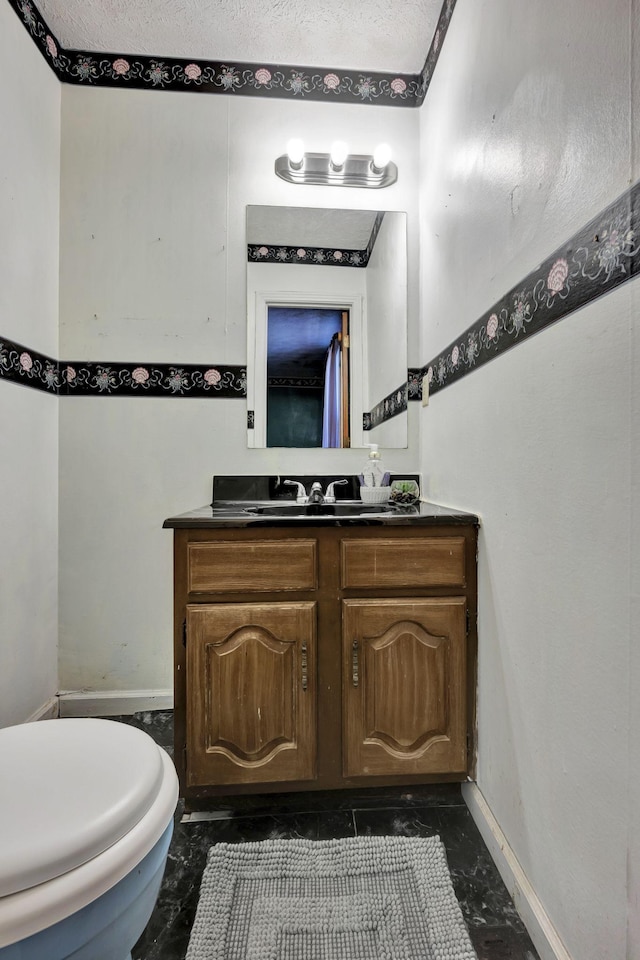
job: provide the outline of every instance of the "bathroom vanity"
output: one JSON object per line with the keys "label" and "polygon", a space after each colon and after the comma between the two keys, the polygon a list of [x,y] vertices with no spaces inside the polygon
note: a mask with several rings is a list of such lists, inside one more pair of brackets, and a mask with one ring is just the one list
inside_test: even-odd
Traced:
{"label": "bathroom vanity", "polygon": [[188,810],[203,806],[208,798],[230,794],[329,789],[465,779],[473,769],[476,671],[476,565],[477,517],[423,502],[415,510],[357,514],[357,505],[334,516],[304,516],[290,503],[276,513],[257,514],[258,504],[214,504],[164,521],[174,532],[175,593],[174,598],[175,761]]}

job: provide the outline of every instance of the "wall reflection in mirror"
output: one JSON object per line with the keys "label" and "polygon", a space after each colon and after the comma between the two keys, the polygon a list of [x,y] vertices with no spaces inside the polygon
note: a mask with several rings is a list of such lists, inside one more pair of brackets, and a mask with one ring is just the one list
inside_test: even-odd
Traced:
{"label": "wall reflection in mirror", "polygon": [[372,441],[387,447],[407,447],[407,284],[406,213],[398,212],[252,206],[247,208],[248,402],[248,444],[257,447],[360,447]]}

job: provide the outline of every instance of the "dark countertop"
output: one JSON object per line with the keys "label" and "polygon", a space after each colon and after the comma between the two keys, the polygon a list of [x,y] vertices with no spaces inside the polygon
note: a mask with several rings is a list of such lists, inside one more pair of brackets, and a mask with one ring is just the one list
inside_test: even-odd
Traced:
{"label": "dark countertop", "polygon": [[[162,528],[185,529],[239,528],[251,526],[270,527],[365,526],[377,525],[394,526],[421,525],[429,526],[448,525],[479,525],[479,518],[474,514],[428,502],[420,502],[415,508],[399,509],[391,513],[367,513],[362,516],[290,516],[260,516],[250,512],[251,508],[273,505],[273,502],[259,501],[218,501],[214,505],[208,504],[166,519]],[[296,513],[295,506],[291,504],[292,515]],[[365,505],[367,510],[371,510],[371,505]]]}

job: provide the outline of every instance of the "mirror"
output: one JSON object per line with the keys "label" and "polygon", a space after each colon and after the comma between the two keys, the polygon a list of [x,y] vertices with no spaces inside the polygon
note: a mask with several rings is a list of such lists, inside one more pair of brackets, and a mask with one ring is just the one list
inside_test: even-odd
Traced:
{"label": "mirror", "polygon": [[405,212],[266,206],[247,207],[247,278],[248,350],[247,363],[248,445],[252,447],[361,447],[372,441],[386,447],[407,447],[407,253]]}

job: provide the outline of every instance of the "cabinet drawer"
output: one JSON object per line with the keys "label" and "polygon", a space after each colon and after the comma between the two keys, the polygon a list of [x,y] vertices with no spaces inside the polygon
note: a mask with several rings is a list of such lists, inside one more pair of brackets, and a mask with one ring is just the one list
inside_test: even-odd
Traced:
{"label": "cabinet drawer", "polygon": [[341,572],[343,588],[461,587],[465,587],[465,541],[463,537],[444,538],[343,540],[341,544]]}
{"label": "cabinet drawer", "polygon": [[193,593],[220,593],[290,591],[313,590],[317,587],[316,540],[281,540],[273,541],[261,540],[239,542],[223,541],[188,544],[188,592]]}

